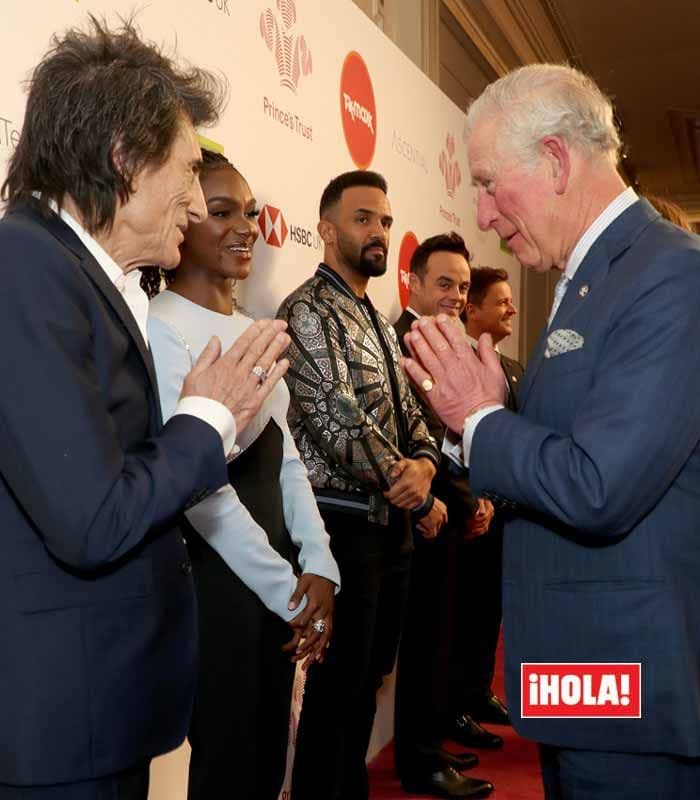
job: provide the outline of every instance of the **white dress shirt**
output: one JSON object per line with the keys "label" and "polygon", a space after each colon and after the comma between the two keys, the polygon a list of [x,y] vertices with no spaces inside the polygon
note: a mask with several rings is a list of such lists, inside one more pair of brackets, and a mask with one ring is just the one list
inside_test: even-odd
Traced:
{"label": "white dress shirt", "polygon": [[[104,249],[80,224],[68,211],[62,208],[58,215],[76,234],[120,293],[133,316],[143,337],[143,341],[148,348],[147,320],[149,305],[148,298],[139,283],[142,272],[136,268],[125,274],[115,261]],[[236,425],[232,414],[224,405],[210,398],[195,396],[190,396],[179,401],[171,414],[188,414],[196,417],[212,426],[221,436],[225,455],[235,449],[236,433]],[[54,201],[50,203],[53,210],[58,211]]]}
{"label": "white dress shirt", "polygon": [[[261,600],[273,612],[287,622],[297,615],[306,603],[306,598],[297,609],[289,611],[288,604],[297,582],[291,566],[271,545],[265,531],[253,518],[231,485],[227,484],[186,512],[189,522],[235,573]],[[219,314],[166,289],[151,301],[148,320],[148,331],[155,362],[164,419],[168,419],[175,409],[184,378],[213,334],[219,337],[223,350],[228,349],[253,321],[237,312],[232,315]],[[290,397],[286,382],[280,381],[238,439],[238,445],[244,450],[251,445],[273,418],[283,435],[283,455],[280,476],[285,524],[295,544],[300,547],[299,562],[303,572],[323,576],[340,587],[340,577],[337,565],[330,551],[329,540],[309,482],[306,469],[300,459],[286,420]]]}
{"label": "white dress shirt", "polygon": [[[576,244],[568,260],[564,273],[570,283],[588,252],[595,242],[611,223],[639,199],[636,193],[632,187],[628,187],[613,200],[601,213],[581,237]],[[471,444],[476,429],[480,421],[489,414],[504,407],[500,404],[495,404],[484,408],[469,416],[465,421],[461,446],[452,444],[448,449],[443,448],[443,452],[456,461],[462,461],[465,467],[469,467]]]}

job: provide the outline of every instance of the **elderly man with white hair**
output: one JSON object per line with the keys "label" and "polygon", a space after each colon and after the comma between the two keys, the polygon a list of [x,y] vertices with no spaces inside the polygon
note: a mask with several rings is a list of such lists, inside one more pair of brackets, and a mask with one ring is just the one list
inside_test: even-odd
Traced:
{"label": "elderly man with white hair", "polygon": [[[417,320],[406,339],[414,358],[406,360],[406,370],[451,431],[476,495],[507,499],[515,508],[504,541],[504,616],[507,696],[515,729],[539,742],[546,795],[550,800],[697,798],[700,794],[700,608],[696,600],[700,568],[700,418],[695,403],[700,391],[700,317],[695,309],[700,291],[700,243],[697,237],[667,223],[623,181],[616,169],[619,140],[610,103],[590,79],[567,66],[535,65],[519,69],[489,86],[468,110],[468,153],[481,230],[493,229],[525,266],[539,272],[557,268],[561,273],[551,314],[520,385],[518,414],[504,407],[502,370],[488,337],[482,336],[477,355],[447,318]],[[584,687],[578,703],[573,687]]]}

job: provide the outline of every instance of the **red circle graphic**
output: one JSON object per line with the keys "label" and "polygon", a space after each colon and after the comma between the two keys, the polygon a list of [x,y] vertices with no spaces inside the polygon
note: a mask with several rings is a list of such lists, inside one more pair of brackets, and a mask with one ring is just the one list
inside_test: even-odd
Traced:
{"label": "red circle graphic", "polygon": [[340,106],[343,129],[349,152],[356,166],[360,169],[367,169],[371,164],[375,150],[377,134],[377,114],[373,87],[367,67],[362,57],[356,51],[350,51],[346,57],[342,69],[340,84]]}
{"label": "red circle graphic", "polygon": [[410,261],[419,243],[415,234],[411,231],[407,231],[404,235],[402,239],[399,251],[398,280],[399,296],[402,309],[407,306],[410,292],[409,280],[410,270]]}

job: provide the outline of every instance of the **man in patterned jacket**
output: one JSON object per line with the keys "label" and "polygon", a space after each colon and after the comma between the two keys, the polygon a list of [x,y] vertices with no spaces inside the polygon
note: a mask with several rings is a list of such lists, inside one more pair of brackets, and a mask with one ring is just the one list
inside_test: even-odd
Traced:
{"label": "man in patterned jacket", "polygon": [[399,365],[400,352],[393,327],[374,307],[365,291],[370,278],[384,274],[392,220],[385,178],[371,171],[356,171],[340,175],[327,186],[321,198],[318,231],[324,243],[324,260],[315,273],[283,302],[277,316],[288,321],[292,342],[289,353],[290,426],[310,477],[342,576],[343,590],[336,602],[334,635],[323,663],[309,670],[297,741],[292,794],[304,800],[365,800],[368,796],[366,757],[376,706],[375,695],[384,675],[391,671],[396,653],[412,550],[411,521],[435,531],[446,521],[445,507],[429,493],[440,455]]}

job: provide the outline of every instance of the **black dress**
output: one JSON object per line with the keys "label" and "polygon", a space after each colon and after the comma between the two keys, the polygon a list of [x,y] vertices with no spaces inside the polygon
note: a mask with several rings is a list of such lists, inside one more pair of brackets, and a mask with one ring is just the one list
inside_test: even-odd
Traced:
{"label": "black dress", "polygon": [[[188,800],[277,800],[284,776],[288,736],[290,706],[295,667],[280,647],[292,637],[291,629],[248,588],[190,525],[188,536],[198,598],[200,633],[200,664],[198,688],[189,735],[192,752],[189,774]],[[255,520],[265,531],[273,548],[296,567],[296,550],[284,522],[280,473],[283,451],[282,431],[271,419],[261,434],[249,448],[229,465],[229,481]]]}

